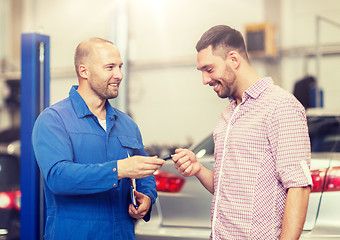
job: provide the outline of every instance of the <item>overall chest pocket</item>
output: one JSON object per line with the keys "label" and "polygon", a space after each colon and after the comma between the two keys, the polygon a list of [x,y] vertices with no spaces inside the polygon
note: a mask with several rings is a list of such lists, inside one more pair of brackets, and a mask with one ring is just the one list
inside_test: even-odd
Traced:
{"label": "overall chest pocket", "polygon": [[136,137],[128,136],[117,136],[118,139],[121,145],[127,152],[130,156],[133,156],[137,150],[142,149],[144,148],[143,144],[140,143]]}

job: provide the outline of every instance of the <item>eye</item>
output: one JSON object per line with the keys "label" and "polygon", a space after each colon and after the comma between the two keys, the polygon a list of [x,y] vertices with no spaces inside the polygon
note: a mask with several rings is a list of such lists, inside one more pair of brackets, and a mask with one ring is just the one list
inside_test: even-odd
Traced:
{"label": "eye", "polygon": [[210,68],[206,70],[208,73],[212,73],[214,71],[212,70],[214,69]]}

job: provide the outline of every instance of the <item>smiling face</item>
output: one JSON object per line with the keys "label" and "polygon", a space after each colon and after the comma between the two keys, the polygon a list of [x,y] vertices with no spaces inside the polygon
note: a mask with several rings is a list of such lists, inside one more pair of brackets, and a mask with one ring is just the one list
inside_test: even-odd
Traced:
{"label": "smiling face", "polygon": [[93,47],[91,57],[88,58],[88,62],[87,66],[88,70],[88,78],[87,78],[90,89],[101,99],[110,99],[118,97],[118,89],[121,82],[123,78],[123,74],[121,69],[123,64],[118,50],[115,46],[109,43],[98,43]]}
{"label": "smiling face", "polygon": [[223,49],[217,49],[213,51],[211,46],[208,47],[198,52],[197,59],[197,69],[202,72],[203,84],[206,85],[212,86],[214,90],[220,98],[224,98],[233,97],[236,92],[236,87],[237,79],[235,73],[232,68],[230,64],[230,60],[228,56],[224,57],[227,54],[223,52]]}
{"label": "smiling face", "polygon": [[107,99],[116,98],[118,95],[118,88],[123,78],[123,74],[121,69],[123,64],[118,50],[112,42],[97,38],[93,38],[79,44],[76,50],[75,57],[75,66],[79,82],[78,92],[83,96],[98,98],[102,101]]}

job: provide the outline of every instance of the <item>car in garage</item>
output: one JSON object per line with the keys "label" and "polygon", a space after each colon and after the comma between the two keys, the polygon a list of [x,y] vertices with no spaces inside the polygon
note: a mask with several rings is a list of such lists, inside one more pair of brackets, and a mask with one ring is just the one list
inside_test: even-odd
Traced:
{"label": "car in garage", "polygon": [[20,233],[20,201],[21,199],[19,173],[20,166],[19,165],[19,158],[16,156],[4,153],[0,153],[0,239],[19,239]]}
{"label": "car in garage", "polygon": [[[327,111],[323,109],[312,109],[307,111],[307,116],[312,149],[311,174],[313,182],[313,188],[310,197],[307,215],[302,235],[300,239],[313,239],[317,240],[336,239],[340,239],[340,210],[339,206],[340,198],[340,111]],[[210,231],[210,211],[212,196],[200,183],[195,177],[183,178],[174,167],[172,161],[168,161],[155,175],[159,196],[153,208],[151,221],[147,223],[139,220],[136,225],[136,240],[156,240],[160,239],[169,240],[188,240],[209,239]],[[209,169],[213,169],[214,163],[214,144],[212,134],[191,149],[196,155],[200,162]]]}
{"label": "car in garage", "polygon": [[20,143],[18,139],[20,134],[18,128],[8,129],[0,132],[0,240],[20,240],[20,213],[21,203],[20,180]]}

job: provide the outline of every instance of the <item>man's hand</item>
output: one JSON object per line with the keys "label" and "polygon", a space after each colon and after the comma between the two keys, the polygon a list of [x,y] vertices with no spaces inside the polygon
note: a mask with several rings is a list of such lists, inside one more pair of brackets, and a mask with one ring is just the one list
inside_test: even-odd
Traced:
{"label": "man's hand", "polygon": [[201,169],[201,165],[197,160],[196,155],[191,151],[187,149],[176,149],[175,152],[176,153],[172,158],[175,164],[175,167],[180,174],[186,177],[189,177],[197,174]]}
{"label": "man's hand", "polygon": [[205,188],[212,194],[214,193],[214,187],[213,182],[214,176],[214,172],[205,167],[197,160],[196,156],[192,151],[185,149],[176,149],[175,152],[176,153],[172,158],[175,163],[175,167],[180,174],[186,177],[189,177],[195,175]]}
{"label": "man's hand", "polygon": [[118,175],[118,179],[127,178],[139,179],[142,178],[147,177],[151,175],[157,170],[161,167],[162,167],[165,162],[165,161],[156,157],[153,157],[137,156],[138,155],[117,161]]}
{"label": "man's hand", "polygon": [[129,213],[131,217],[137,219],[141,219],[146,215],[149,210],[151,206],[151,201],[150,197],[139,192],[134,190],[135,195],[138,206],[137,210],[133,204],[130,204],[129,207]]}

